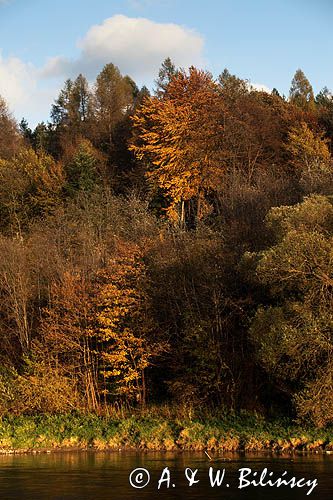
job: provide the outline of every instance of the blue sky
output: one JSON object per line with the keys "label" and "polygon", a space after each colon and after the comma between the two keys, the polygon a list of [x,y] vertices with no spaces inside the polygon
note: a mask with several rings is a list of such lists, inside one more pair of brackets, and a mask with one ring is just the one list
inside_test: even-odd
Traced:
{"label": "blue sky", "polygon": [[216,76],[226,67],[238,76],[250,79],[253,84],[262,85],[270,89],[274,87],[288,95],[291,78],[298,67],[302,68],[317,93],[324,85],[333,88],[333,67],[331,60],[333,45],[333,0],[327,0],[0,0],[0,93],[8,102],[11,109],[19,121],[24,115],[33,126],[40,120],[47,120],[52,102],[67,77],[74,77],[82,70],[91,83],[107,61],[116,63],[122,72],[130,74],[138,83],[151,87],[161,62],[169,54],[177,64],[185,67],[194,64],[209,70]]}

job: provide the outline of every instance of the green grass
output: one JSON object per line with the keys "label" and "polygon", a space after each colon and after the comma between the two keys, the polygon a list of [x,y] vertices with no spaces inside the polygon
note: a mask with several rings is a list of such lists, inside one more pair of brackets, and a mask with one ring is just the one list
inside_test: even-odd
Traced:
{"label": "green grass", "polygon": [[333,427],[323,428],[304,427],[287,420],[267,420],[254,413],[242,412],[238,414],[223,414],[219,416],[195,416],[163,407],[159,407],[141,412],[134,412],[128,415],[116,413],[106,416],[72,414],[62,415],[8,416],[0,418],[0,451],[5,452],[53,449],[78,448],[115,449],[182,450],[206,450],[219,452],[244,450],[249,451],[271,450],[276,452],[333,450]]}

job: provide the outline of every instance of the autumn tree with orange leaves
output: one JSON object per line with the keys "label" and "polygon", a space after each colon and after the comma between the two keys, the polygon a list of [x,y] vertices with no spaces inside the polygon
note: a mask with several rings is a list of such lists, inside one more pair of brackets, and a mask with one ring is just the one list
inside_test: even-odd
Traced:
{"label": "autumn tree with orange leaves", "polygon": [[218,89],[210,73],[191,67],[188,72],[180,71],[172,78],[161,97],[148,97],[133,118],[133,124],[136,135],[135,141],[130,147],[138,159],[144,161],[147,166],[147,177],[152,184],[163,190],[170,201],[167,211],[169,218],[175,221],[179,221],[181,226],[185,225],[186,214],[195,208],[195,218],[200,219],[209,209],[207,194],[220,188],[223,176],[223,161],[221,157],[220,146],[223,130],[221,107],[222,103],[218,93]]}
{"label": "autumn tree with orange leaves", "polygon": [[152,364],[152,360],[166,348],[166,344],[158,341],[158,328],[153,318],[150,300],[146,288],[146,271],[142,252],[137,245],[118,241],[117,255],[114,259],[110,259],[105,268],[101,269],[98,274],[95,302],[96,306],[96,324],[95,329],[96,343],[99,354],[99,367],[101,378],[102,391],[105,398],[113,397],[124,402],[138,401],[143,406],[146,400],[146,370]]}

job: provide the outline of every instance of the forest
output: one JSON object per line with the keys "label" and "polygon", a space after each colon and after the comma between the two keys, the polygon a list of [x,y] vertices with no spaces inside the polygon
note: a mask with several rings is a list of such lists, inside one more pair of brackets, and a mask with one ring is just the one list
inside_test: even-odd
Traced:
{"label": "forest", "polygon": [[301,69],[296,70],[288,96],[260,91],[226,69],[216,78],[197,67],[177,68],[169,58],[162,63],[153,91],[141,87],[111,63],[103,67],[92,85],[82,74],[65,82],[50,111],[50,120],[31,129],[25,118],[17,124],[3,98],[0,103],[0,416],[58,414],[110,415],[113,411],[161,407],[205,408],[213,413],[250,411],[266,417],[287,416],[297,422],[310,422],[321,429],[333,423],[333,95],[326,87],[317,95]]}

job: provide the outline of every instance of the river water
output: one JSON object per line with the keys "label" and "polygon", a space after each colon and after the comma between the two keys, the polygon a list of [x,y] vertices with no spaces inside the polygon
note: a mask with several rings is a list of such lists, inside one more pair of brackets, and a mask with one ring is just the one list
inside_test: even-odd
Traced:
{"label": "river water", "polygon": [[[49,454],[0,456],[0,499],[45,500],[67,499],[88,500],[118,500],[211,499],[284,500],[312,498],[320,500],[333,500],[333,455],[282,456],[229,454],[222,459],[210,463],[203,453],[156,453],[150,452],[144,453],[120,452],[63,452]],[[223,481],[220,486],[212,486],[209,474],[209,467],[213,483],[218,471]],[[275,483],[280,477],[287,481],[289,485],[269,486],[268,479]],[[261,480],[262,485],[256,486],[262,473],[267,476]],[[140,489],[133,486],[144,486],[148,480],[147,470],[150,478],[149,483]],[[189,487],[190,478],[198,482]],[[291,488],[294,479],[299,485]],[[256,484],[246,484],[254,480]],[[318,484],[314,485],[314,479]]]}

